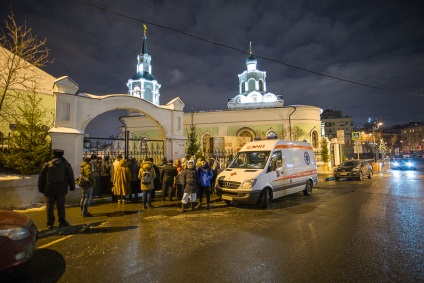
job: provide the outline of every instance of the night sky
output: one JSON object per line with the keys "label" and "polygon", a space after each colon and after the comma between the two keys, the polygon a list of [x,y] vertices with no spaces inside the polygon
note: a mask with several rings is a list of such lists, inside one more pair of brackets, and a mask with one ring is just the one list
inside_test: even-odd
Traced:
{"label": "night sky", "polygon": [[246,68],[245,61],[248,56],[250,41],[260,69],[267,72],[267,91],[284,97],[286,105],[311,105],[326,109],[340,110],[354,119],[355,125],[360,126],[370,117],[387,126],[424,120],[424,3],[420,1],[343,1],[265,0],[261,1],[241,0],[147,0],[143,1],[129,0],[0,0],[0,15],[2,19],[12,10],[19,25],[26,23],[40,39],[46,38],[54,62],[43,69],[55,77],[69,76],[80,85],[79,91],[99,95],[127,92],[126,82],[136,73],[137,56],[142,46],[143,24],[147,25],[148,54],[152,56],[152,73],[161,85],[161,105],[178,96],[186,103],[185,112],[227,109],[227,99],[238,95],[238,77]]}

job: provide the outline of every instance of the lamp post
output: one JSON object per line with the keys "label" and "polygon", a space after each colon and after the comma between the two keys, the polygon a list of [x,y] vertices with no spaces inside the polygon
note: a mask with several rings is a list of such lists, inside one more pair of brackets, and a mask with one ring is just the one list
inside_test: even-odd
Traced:
{"label": "lamp post", "polygon": [[375,140],[375,135],[374,130],[372,134],[369,134],[369,136],[372,136],[373,140],[373,144],[372,146],[374,154],[374,160],[376,163],[377,159],[376,147]]}
{"label": "lamp post", "polygon": [[375,158],[375,162],[377,162],[378,158],[378,148],[376,142],[375,144],[376,140],[375,137],[375,133],[374,129],[377,130],[378,133],[380,129],[381,128],[379,127],[383,125],[384,124],[380,122],[380,123],[377,124],[375,128],[373,126],[373,139],[374,143],[373,144],[375,155],[374,160]]}

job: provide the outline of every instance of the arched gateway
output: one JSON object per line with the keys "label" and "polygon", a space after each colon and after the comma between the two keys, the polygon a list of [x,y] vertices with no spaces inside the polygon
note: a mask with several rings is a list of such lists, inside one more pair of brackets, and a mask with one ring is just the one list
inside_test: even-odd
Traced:
{"label": "arched gateway", "polygon": [[164,155],[169,159],[182,158],[185,154],[185,143],[186,139],[183,134],[183,109],[185,105],[180,98],[176,98],[166,105],[161,106],[157,106],[143,99],[123,94],[115,94],[99,96],[82,93],[77,94],[78,86],[70,77],[62,77],[55,81],[54,86],[55,106],[55,121],[54,126],[49,132],[52,139],[52,147],[65,150],[65,155],[67,159],[73,167],[75,174],[79,173],[79,165],[82,161],[83,156],[82,152],[85,130],[90,121],[100,114],[113,110],[119,110],[123,109],[141,113],[152,121],[165,139]]}

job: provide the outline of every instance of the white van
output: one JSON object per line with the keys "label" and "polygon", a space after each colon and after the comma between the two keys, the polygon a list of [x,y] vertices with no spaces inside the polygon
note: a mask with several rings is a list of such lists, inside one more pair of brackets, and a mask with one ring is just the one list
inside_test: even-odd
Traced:
{"label": "white van", "polygon": [[258,204],[260,208],[267,208],[270,200],[301,191],[306,195],[310,195],[313,187],[318,182],[316,162],[312,146],[306,142],[275,140],[262,140],[250,142],[243,146],[227,168],[217,176],[216,190],[216,194],[224,200],[227,204],[236,203]]}

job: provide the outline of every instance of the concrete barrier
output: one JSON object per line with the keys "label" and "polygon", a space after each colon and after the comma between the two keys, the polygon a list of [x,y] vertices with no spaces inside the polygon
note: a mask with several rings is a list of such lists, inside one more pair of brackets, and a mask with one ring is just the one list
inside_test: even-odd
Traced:
{"label": "concrete barrier", "polygon": [[[38,175],[28,176],[22,176],[17,175],[13,176],[0,176],[0,209],[24,209],[41,206],[45,204],[45,198],[43,194],[39,193],[37,184],[38,180]],[[66,204],[79,204],[82,189],[78,188],[74,192],[69,192],[66,196]]]}

